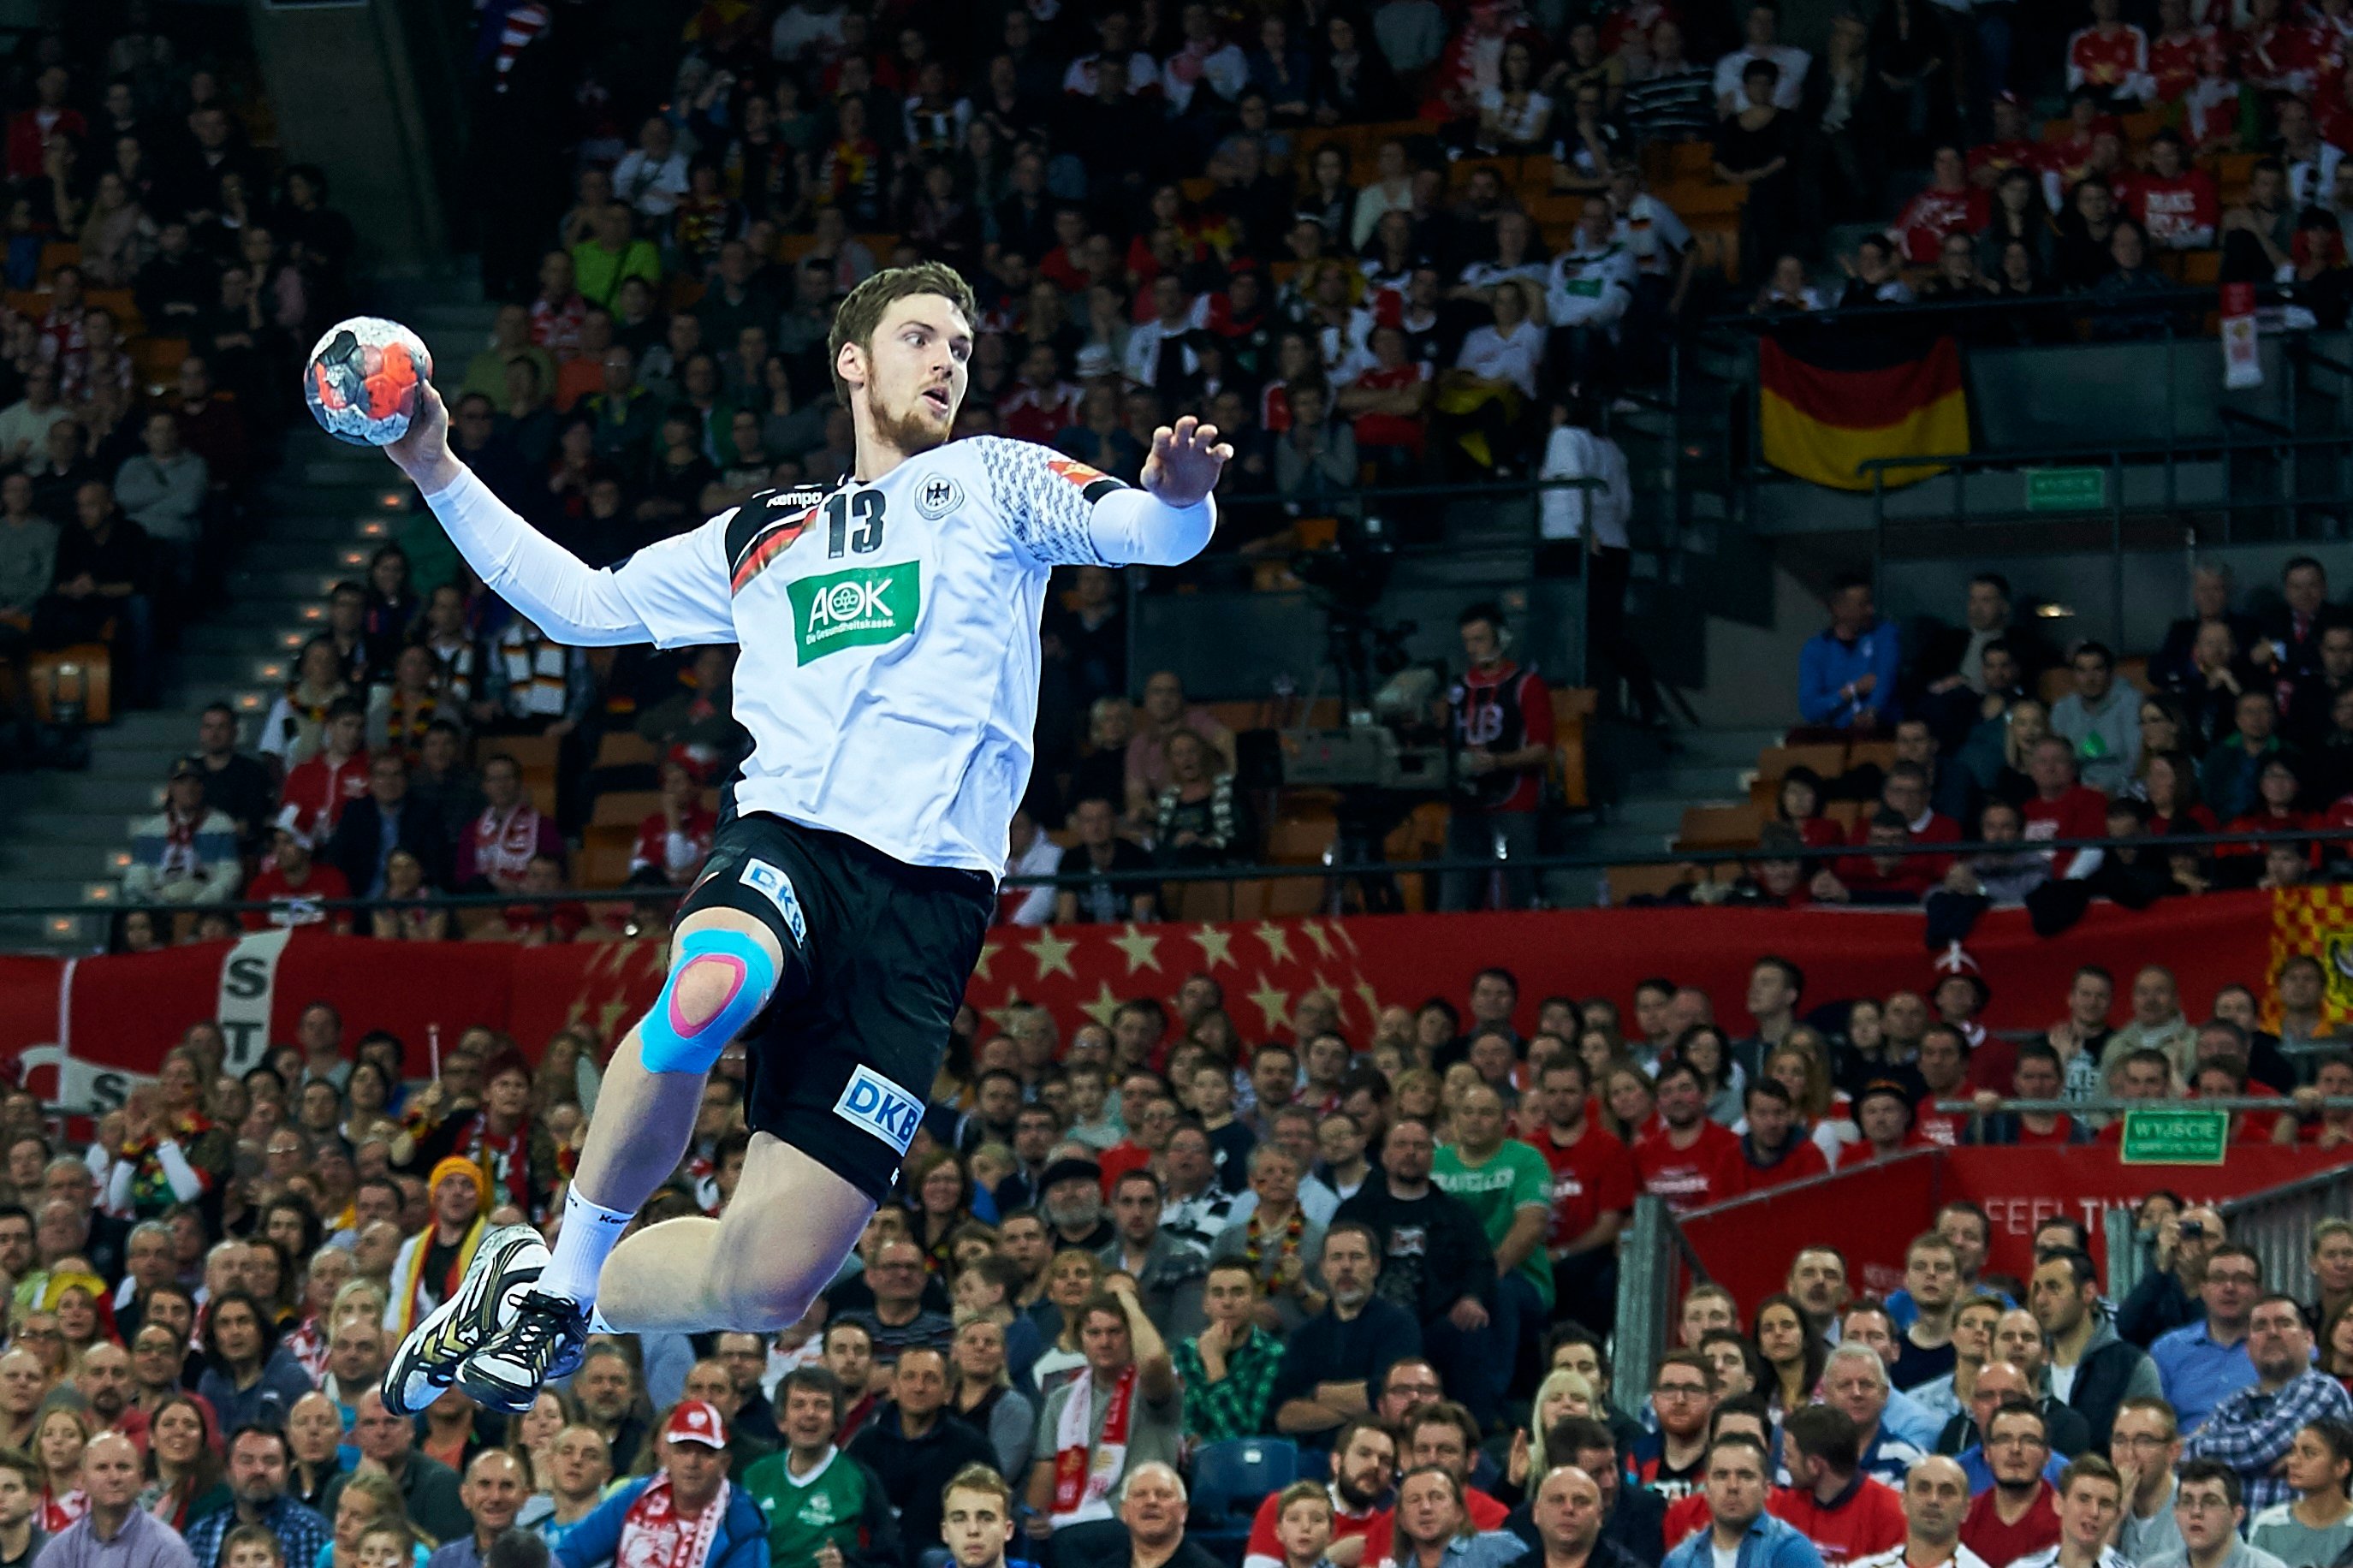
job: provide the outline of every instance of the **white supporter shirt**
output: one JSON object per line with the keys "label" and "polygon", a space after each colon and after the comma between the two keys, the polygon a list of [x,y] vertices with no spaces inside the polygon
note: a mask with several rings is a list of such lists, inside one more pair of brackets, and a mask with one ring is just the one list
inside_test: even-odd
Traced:
{"label": "white supporter shirt", "polygon": [[[1928,1568],[1907,1556],[1908,1544],[1902,1543],[1885,1552],[1853,1560],[1848,1568]],[[1984,1560],[1966,1546],[1956,1542],[1952,1557],[1941,1568],[1990,1568]]]}
{"label": "white supporter shirt", "polygon": [[1030,778],[1040,660],[1039,625],[1050,569],[1059,564],[1181,563],[1205,547],[1214,525],[1214,504],[1173,508],[1038,444],[980,436],[913,456],[871,483],[848,479],[828,492],[769,492],[596,573],[518,519],[470,472],[427,500],[486,584],[559,640],[581,645],[740,646],[733,712],[754,741],[734,786],[737,808],[847,835],[905,864],[1003,872],[1010,819]]}
{"label": "white supporter shirt", "polygon": [[1576,426],[1564,424],[1551,430],[1539,476],[1546,479],[1588,478],[1603,480],[1605,489],[1591,491],[1574,489],[1547,489],[1541,493],[1541,537],[1554,541],[1582,538],[1589,519],[1596,541],[1603,547],[1623,550],[1630,547],[1626,525],[1631,510],[1630,478],[1625,455],[1613,440]]}

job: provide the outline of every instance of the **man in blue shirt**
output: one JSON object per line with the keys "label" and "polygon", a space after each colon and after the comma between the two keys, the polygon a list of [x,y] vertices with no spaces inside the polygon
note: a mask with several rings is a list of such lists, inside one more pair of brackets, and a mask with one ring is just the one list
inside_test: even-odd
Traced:
{"label": "man in blue shirt", "polygon": [[1828,729],[1866,731],[1892,728],[1901,713],[1895,689],[1901,649],[1895,627],[1877,617],[1871,582],[1864,576],[1849,574],[1834,579],[1829,596],[1830,626],[1806,641],[1800,651],[1799,710],[1807,725]]}
{"label": "man in blue shirt", "polygon": [[2209,1255],[2199,1293],[2206,1313],[2205,1320],[2162,1334],[2150,1348],[2168,1400],[2176,1410],[2182,1434],[2194,1433],[2220,1402],[2258,1381],[2246,1344],[2250,1316],[2263,1286],[2260,1260],[2249,1247],[2227,1243]]}
{"label": "man in blue shirt", "polygon": [[279,1429],[250,1426],[237,1429],[228,1445],[228,1472],[236,1504],[189,1526],[185,1538],[198,1568],[223,1568],[227,1559],[221,1548],[227,1532],[238,1525],[257,1524],[268,1527],[279,1540],[289,1565],[312,1563],[333,1532],[324,1517],[288,1495],[290,1455],[287,1440]]}
{"label": "man in blue shirt", "polygon": [[1714,1568],[1721,1553],[1732,1553],[1735,1568],[1822,1568],[1823,1559],[1810,1542],[1791,1526],[1766,1511],[1770,1467],[1763,1446],[1743,1432],[1722,1436],[1710,1450],[1705,1490],[1711,1511],[1710,1528],[1697,1532],[1667,1554],[1662,1568]]}

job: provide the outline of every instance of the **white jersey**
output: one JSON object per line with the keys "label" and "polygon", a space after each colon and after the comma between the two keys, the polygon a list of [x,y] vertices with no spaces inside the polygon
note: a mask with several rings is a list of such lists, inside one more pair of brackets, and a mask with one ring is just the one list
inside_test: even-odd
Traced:
{"label": "white jersey", "polygon": [[1030,779],[1040,659],[1039,626],[1052,566],[1185,561],[1208,542],[1211,507],[1172,508],[1043,446],[982,436],[913,456],[875,481],[767,493],[593,574],[512,516],[482,516],[487,489],[469,478],[427,500],[487,583],[560,639],[614,643],[649,640],[665,648],[734,642],[742,653],[733,679],[733,710],[754,742],[735,787],[736,806],[852,837],[904,863],[1003,872],[1010,819]]}

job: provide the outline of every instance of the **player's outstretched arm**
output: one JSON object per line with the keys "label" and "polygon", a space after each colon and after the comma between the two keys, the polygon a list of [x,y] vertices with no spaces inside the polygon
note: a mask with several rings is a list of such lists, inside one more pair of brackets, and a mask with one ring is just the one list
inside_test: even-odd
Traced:
{"label": "player's outstretched arm", "polygon": [[1115,563],[1179,564],[1200,553],[1215,531],[1215,506],[1210,495],[1226,462],[1233,456],[1231,446],[1219,440],[1216,427],[1187,416],[1155,432],[1151,452],[1142,471],[1143,489],[1115,490],[1096,502],[1089,524],[1095,544],[1105,559]]}
{"label": "player's outstretched arm", "polygon": [[516,514],[449,449],[448,411],[438,391],[428,382],[418,386],[418,408],[406,435],[383,450],[417,486],[454,543],[485,584],[560,643],[575,646],[607,646],[653,640],[651,634],[610,573],[593,570]]}

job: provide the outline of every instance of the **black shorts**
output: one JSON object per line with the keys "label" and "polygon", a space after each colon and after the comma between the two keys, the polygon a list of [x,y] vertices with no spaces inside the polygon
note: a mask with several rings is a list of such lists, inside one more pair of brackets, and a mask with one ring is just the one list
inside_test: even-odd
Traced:
{"label": "black shorts", "polygon": [[678,910],[681,919],[699,910],[723,907],[755,917],[772,931],[786,956],[774,1001],[741,1033],[747,1058],[746,1123],[797,1147],[881,1203],[890,1197],[935,1076],[994,909],[994,882],[977,871],[909,866],[846,836],[758,814],[723,819],[704,871]]}

